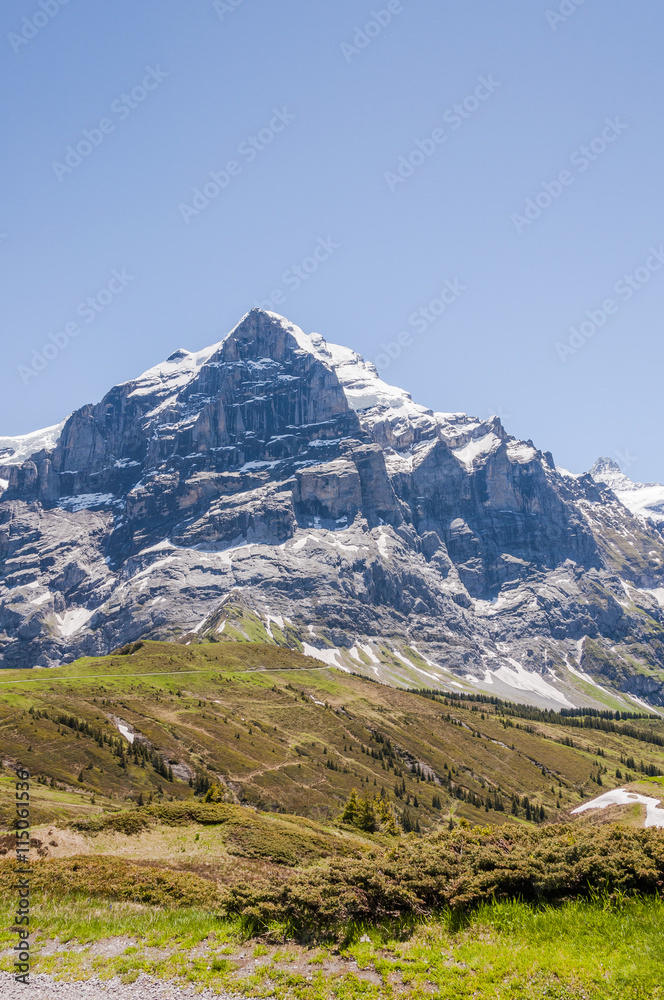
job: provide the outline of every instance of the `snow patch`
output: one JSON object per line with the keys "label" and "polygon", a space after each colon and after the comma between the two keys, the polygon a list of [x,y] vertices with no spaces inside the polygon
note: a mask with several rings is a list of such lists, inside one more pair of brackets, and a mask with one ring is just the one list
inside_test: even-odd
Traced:
{"label": "snow patch", "polygon": [[298,539],[293,543],[292,547],[293,551],[299,551],[306,546],[309,541],[316,541],[316,537],[308,534],[303,537]]}
{"label": "snow patch", "polygon": [[[12,437],[0,437],[0,466],[20,464],[27,460],[34,454],[43,450],[49,451],[54,449],[60,437],[63,428],[66,421],[64,419],[61,423],[23,435]],[[7,454],[3,454],[6,450]]]}
{"label": "snow patch", "polygon": [[47,602],[52,596],[50,591],[46,591],[46,592],[31,600],[31,604],[39,606]]}
{"label": "snow patch", "polygon": [[75,513],[85,509],[92,509],[97,507],[106,506],[116,501],[114,494],[106,493],[96,493],[92,494],[81,494],[64,498],[58,501],[57,506],[72,513]]}
{"label": "snow patch", "polygon": [[509,657],[509,662],[513,664],[513,669],[504,664],[496,670],[491,671],[493,677],[497,678],[505,684],[517,690],[533,692],[566,707],[575,707],[561,692],[545,681],[538,673],[526,670],[519,662]]}
{"label": "snow patch", "polygon": [[371,646],[368,644],[357,643],[357,647],[367,656],[372,664],[379,665],[381,662],[376,656]]}
{"label": "snow patch", "polygon": [[410,660],[398,651],[393,649],[393,654],[407,666],[418,674],[435,681],[440,681],[440,678],[436,677],[436,675],[430,673],[417,666]]}
{"label": "snow patch", "polygon": [[566,666],[570,673],[591,684],[599,690],[607,694],[612,694],[607,689],[603,687],[594,680],[592,676],[583,671],[577,669],[572,666],[566,658]]}
{"label": "snow patch", "polygon": [[303,651],[306,656],[318,659],[327,664],[348,673],[352,672],[340,663],[338,659],[340,655],[340,651],[336,649],[321,649],[312,646],[305,642],[303,645]]}
{"label": "snow patch", "polygon": [[274,623],[280,630],[284,630],[284,620],[281,616],[266,614],[266,631],[270,638],[274,640],[274,636],[272,632],[271,624]]}
{"label": "snow patch", "polygon": [[376,540],[379,552],[381,556],[384,560],[389,561],[391,555],[387,537],[386,536],[386,530],[383,528],[379,528]]}
{"label": "snow patch", "polygon": [[618,788],[605,793],[594,799],[570,811],[573,815],[592,809],[603,809],[611,805],[628,805],[637,802],[646,805],[646,814],[645,827],[664,827],[664,809],[660,804],[661,800],[629,791],[624,788]]}
{"label": "snow patch", "polygon": [[649,714],[655,714],[661,716],[661,712],[644,700],[632,694],[628,694],[627,697],[628,697],[642,708]]}
{"label": "snow patch", "polygon": [[488,458],[501,444],[500,438],[494,432],[490,432],[479,438],[473,439],[461,448],[453,448],[452,452],[460,463],[468,469],[473,469],[479,460]]}
{"label": "snow patch", "polygon": [[524,442],[516,441],[508,443],[507,450],[508,458],[513,463],[522,464],[526,464],[535,460],[537,456],[537,451],[533,446]]}
{"label": "snow patch", "polygon": [[180,391],[190,383],[202,367],[221,346],[217,343],[194,353],[183,350],[176,351],[170,358],[148,370],[137,378],[121,384],[134,387],[129,394],[129,398],[151,395],[157,393],[171,393]]}
{"label": "snow patch", "polygon": [[70,637],[85,626],[97,609],[89,610],[82,608],[77,608],[64,612],[63,615],[55,615],[58,627],[63,637]]}

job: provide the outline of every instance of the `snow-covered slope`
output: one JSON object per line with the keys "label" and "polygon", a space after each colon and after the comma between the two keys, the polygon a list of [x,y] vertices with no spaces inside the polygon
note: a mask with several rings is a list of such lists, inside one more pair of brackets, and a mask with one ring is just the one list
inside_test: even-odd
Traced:
{"label": "snow-covered slope", "polygon": [[653,483],[644,484],[633,481],[621,471],[617,463],[609,458],[599,458],[590,471],[590,475],[597,481],[605,484],[612,490],[620,501],[633,513],[642,518],[649,518],[656,522],[664,524],[664,485]]}
{"label": "snow-covered slope", "polygon": [[59,439],[65,422],[64,419],[61,423],[24,435],[12,437],[0,437],[0,467],[18,464],[24,461],[34,454],[42,450],[53,450]]}

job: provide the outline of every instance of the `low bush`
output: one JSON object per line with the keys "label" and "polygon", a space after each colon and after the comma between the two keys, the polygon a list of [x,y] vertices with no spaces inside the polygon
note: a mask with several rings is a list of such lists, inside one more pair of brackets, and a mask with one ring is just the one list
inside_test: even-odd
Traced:
{"label": "low bush", "polygon": [[95,833],[105,830],[112,830],[128,835],[137,835],[150,827],[150,819],[141,812],[135,812],[124,812],[105,814],[88,818],[80,818],[69,824],[72,828],[82,832]]}
{"label": "low bush", "polygon": [[158,821],[170,825],[183,825],[191,823],[198,823],[204,825],[224,824],[235,819],[244,812],[240,807],[219,803],[206,803],[198,801],[188,801],[184,802],[167,802],[149,805],[144,812]]}
{"label": "low bush", "polygon": [[[73,894],[171,907],[188,906],[214,906],[219,900],[219,892],[215,882],[188,872],[178,872],[167,869],[133,863],[120,858],[79,856],[63,859],[44,859],[31,864],[30,885],[32,892],[46,892],[55,897]],[[4,860],[0,862],[0,894],[7,899],[16,889],[16,866],[14,861]]]}
{"label": "low bush", "polygon": [[639,830],[613,825],[596,828],[552,826],[532,830],[516,827],[454,831],[424,840],[402,842],[381,854],[375,852],[361,859],[337,858],[327,865],[297,872],[279,886],[235,886],[228,891],[225,906],[228,913],[241,915],[248,931],[255,933],[279,922],[288,933],[306,939],[338,935],[358,923],[372,923],[424,916],[446,908],[467,912],[484,901],[517,899],[532,902],[552,902],[590,896],[595,892],[661,894],[664,888],[664,830]]}

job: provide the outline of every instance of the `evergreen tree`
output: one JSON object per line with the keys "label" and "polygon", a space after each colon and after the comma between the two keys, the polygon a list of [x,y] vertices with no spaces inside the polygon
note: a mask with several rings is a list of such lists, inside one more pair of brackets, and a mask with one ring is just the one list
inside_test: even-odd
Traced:
{"label": "evergreen tree", "polygon": [[341,822],[354,825],[358,816],[360,803],[357,792],[354,787],[351,792],[341,817]]}

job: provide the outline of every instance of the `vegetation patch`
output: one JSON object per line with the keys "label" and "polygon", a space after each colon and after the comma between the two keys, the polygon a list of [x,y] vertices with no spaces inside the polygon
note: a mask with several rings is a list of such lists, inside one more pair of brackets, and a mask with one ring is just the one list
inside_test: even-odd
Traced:
{"label": "vegetation patch", "polygon": [[231,887],[226,904],[227,913],[239,915],[253,934],[281,925],[282,932],[305,939],[343,936],[360,923],[421,918],[447,908],[464,914],[489,901],[519,900],[544,903],[588,897],[595,892],[661,894],[664,888],[664,830],[637,830],[614,825],[593,828],[567,825],[530,830],[509,826],[498,829],[464,829],[421,840],[400,841],[396,847],[358,859],[335,859],[327,865],[296,873],[280,886]]}
{"label": "vegetation patch", "polygon": [[[35,892],[47,892],[57,898],[71,894],[92,898],[103,898],[170,907],[207,905],[212,906],[219,900],[219,892],[215,882],[191,873],[160,868],[112,857],[76,856],[62,859],[44,859],[31,863],[30,888]],[[0,895],[6,899],[10,898],[16,887],[16,866],[14,860],[0,860]]]}

